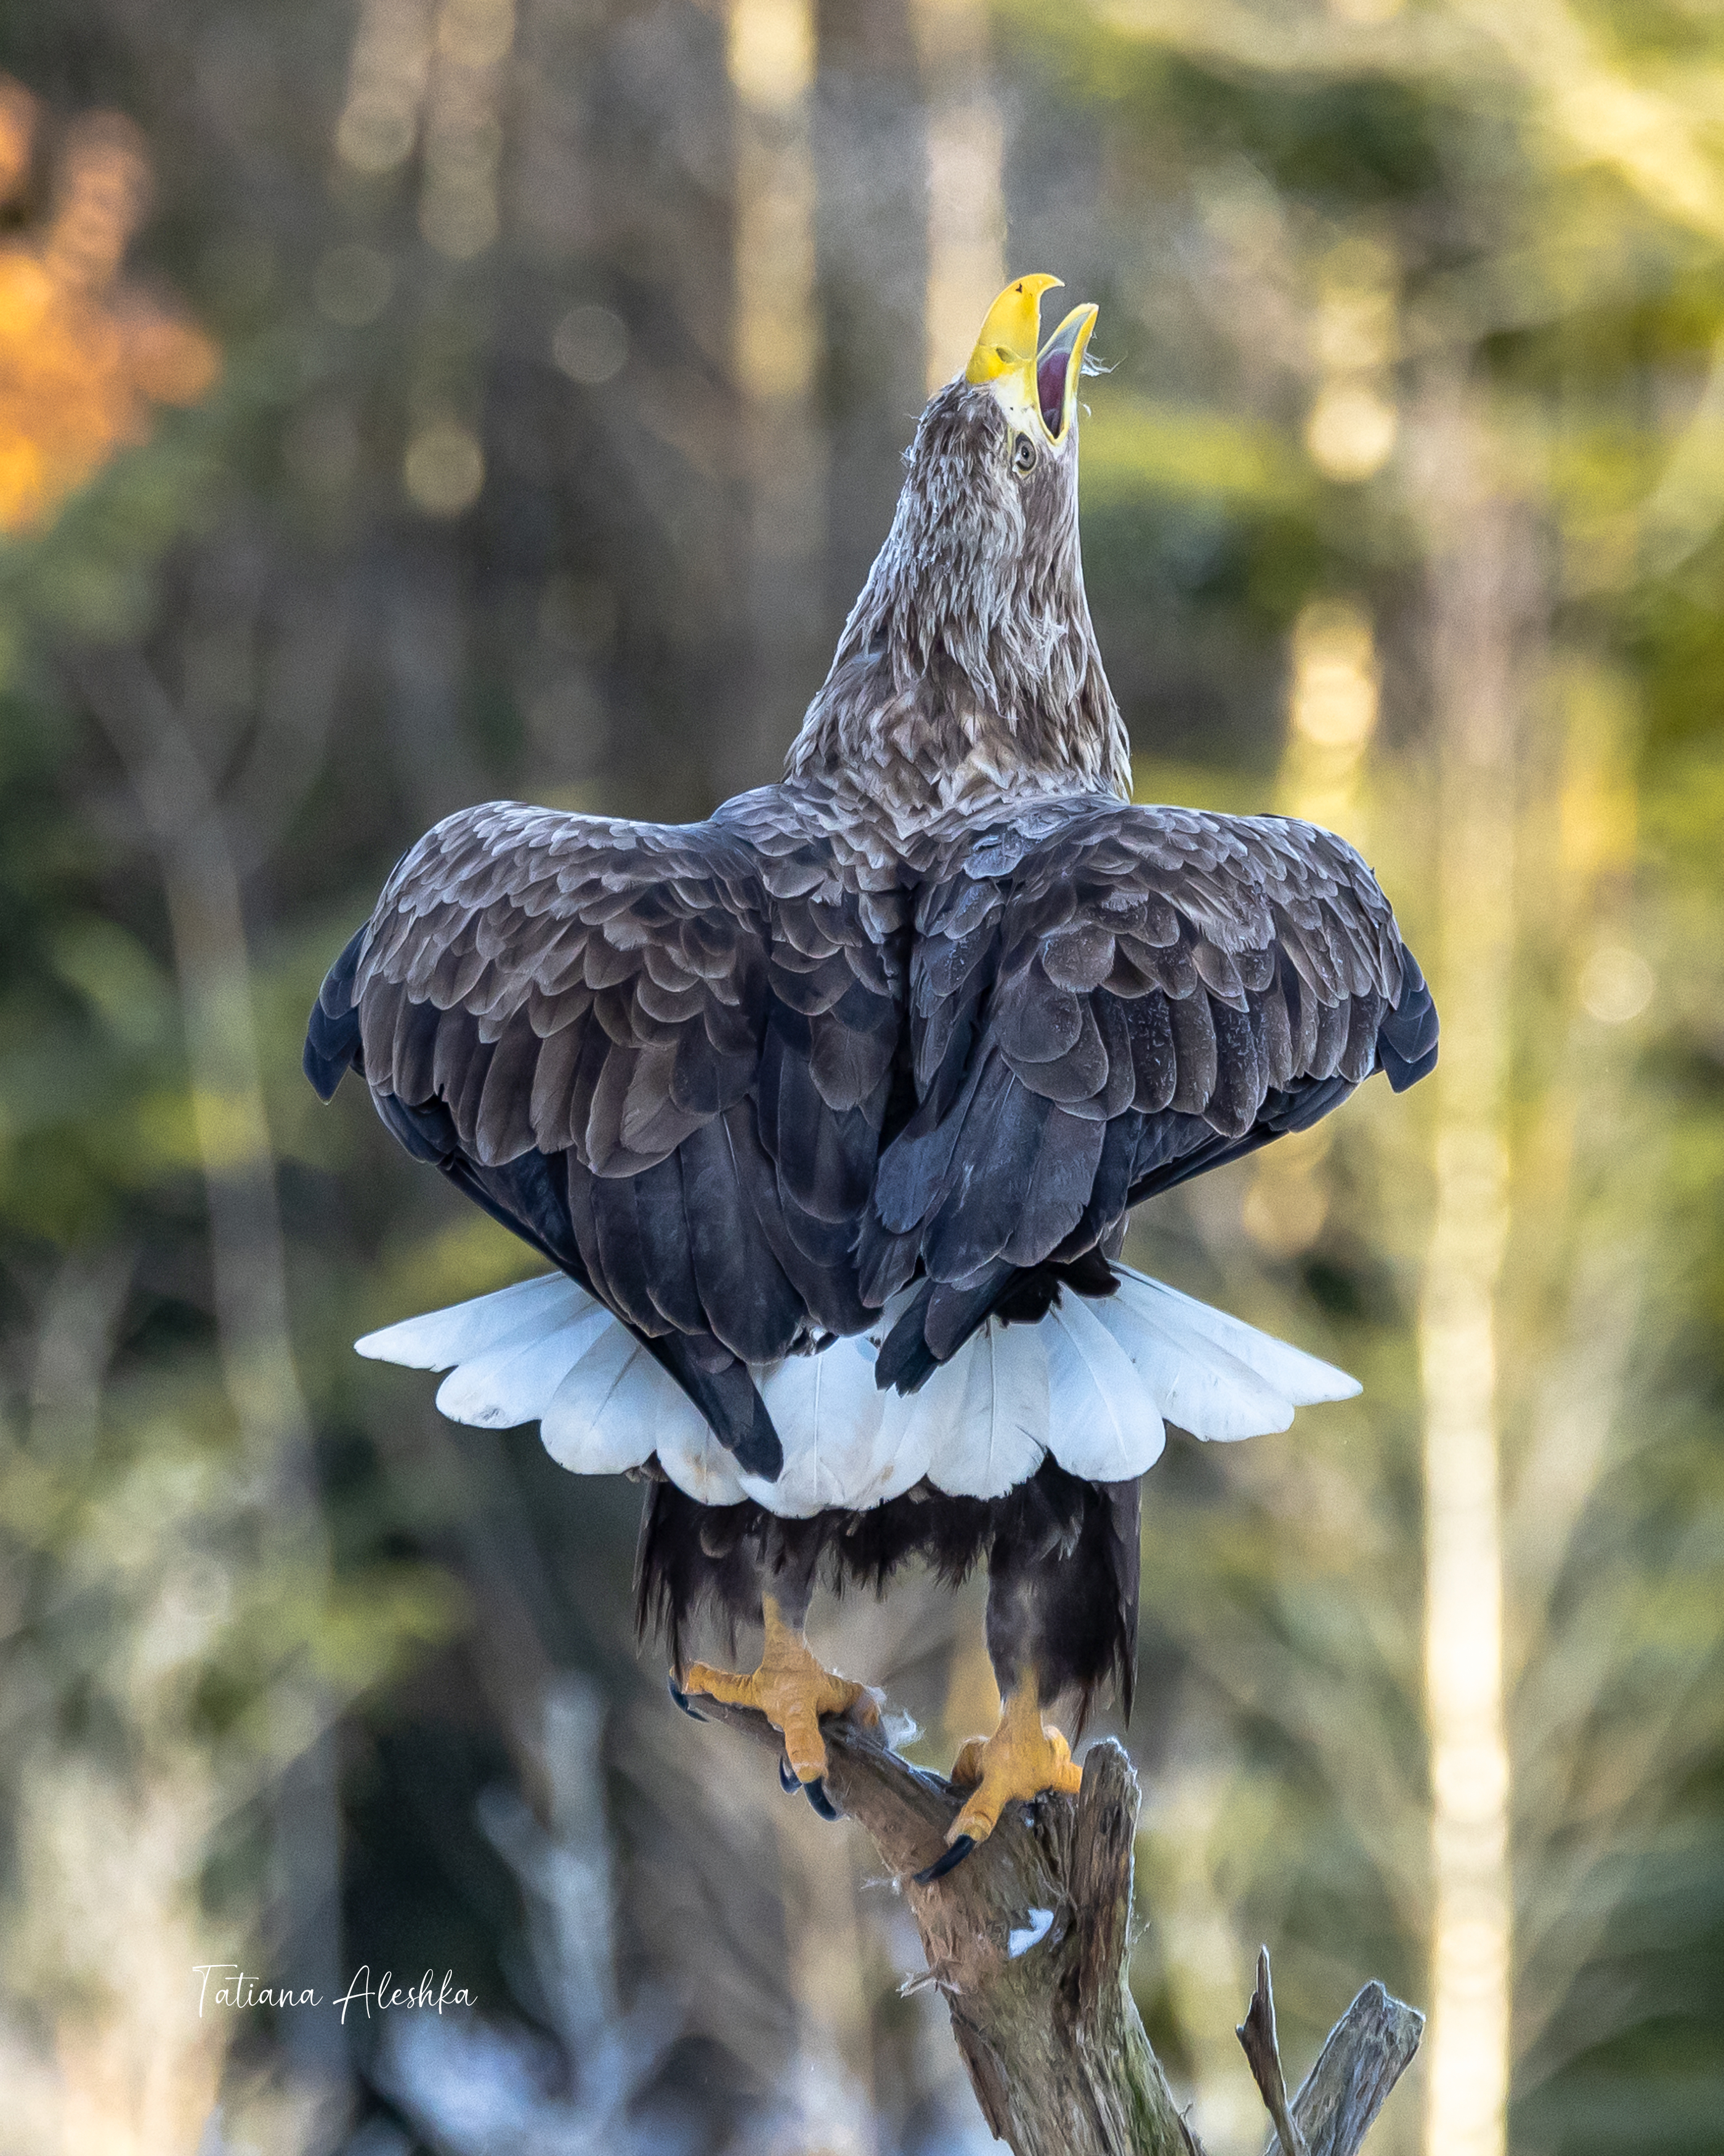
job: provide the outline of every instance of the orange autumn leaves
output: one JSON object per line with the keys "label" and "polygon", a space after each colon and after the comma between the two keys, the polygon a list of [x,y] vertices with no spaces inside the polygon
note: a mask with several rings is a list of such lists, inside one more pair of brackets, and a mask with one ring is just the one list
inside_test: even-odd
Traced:
{"label": "orange autumn leaves", "polygon": [[[191,406],[208,392],[221,369],[218,346],[190,321],[120,275],[126,252],[148,208],[151,174],[141,134],[119,114],[92,113],[71,121],[54,146],[44,213],[0,234],[0,531],[25,531],[48,523],[68,495],[89,480],[117,450],[148,439],[155,404]],[[0,217],[28,199],[36,162],[40,108],[23,86],[0,76]]]}

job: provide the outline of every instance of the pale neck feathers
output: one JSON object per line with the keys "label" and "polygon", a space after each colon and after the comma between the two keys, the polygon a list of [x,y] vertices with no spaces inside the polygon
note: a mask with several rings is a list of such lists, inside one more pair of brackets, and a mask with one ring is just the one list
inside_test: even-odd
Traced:
{"label": "pale neck feathers", "polygon": [[810,705],[786,765],[786,778],[818,779],[875,800],[900,824],[920,824],[960,807],[983,808],[1011,796],[1095,791],[1131,796],[1129,743],[1104,671],[1085,595],[1077,525],[1075,433],[1024,482],[1010,475],[1002,447],[1005,424],[991,397],[960,382],[939,393],[922,416],[890,532],[848,619],[827,679]]}

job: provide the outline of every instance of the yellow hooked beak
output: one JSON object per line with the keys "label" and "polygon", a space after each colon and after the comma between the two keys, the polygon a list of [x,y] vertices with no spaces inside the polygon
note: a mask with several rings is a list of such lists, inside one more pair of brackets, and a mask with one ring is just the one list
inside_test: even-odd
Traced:
{"label": "yellow hooked beak", "polygon": [[971,384],[991,386],[1010,421],[1024,433],[1034,429],[1055,446],[1064,439],[1075,410],[1083,357],[1099,312],[1093,304],[1073,309],[1047,341],[1038,349],[1040,299],[1046,290],[1060,288],[1061,280],[1038,274],[1018,280],[998,295],[989,309],[964,374]]}

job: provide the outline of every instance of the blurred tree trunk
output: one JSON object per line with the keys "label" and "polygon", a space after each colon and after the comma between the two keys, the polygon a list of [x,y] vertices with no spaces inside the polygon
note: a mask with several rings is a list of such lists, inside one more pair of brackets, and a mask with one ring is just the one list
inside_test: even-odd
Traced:
{"label": "blurred tree trunk", "polygon": [[829,617],[841,622],[857,594],[890,525],[902,474],[901,459],[924,400],[923,367],[927,141],[909,0],[818,0],[816,157],[819,290],[824,336],[821,397],[829,458],[824,595]]}
{"label": "blurred tree trunk", "polygon": [[735,105],[733,371],[745,403],[746,482],[750,506],[751,704],[726,750],[718,773],[723,792],[776,780],[803,707],[824,672],[821,557],[825,539],[826,445],[815,409],[821,327],[816,287],[816,173],[812,141],[817,44],[813,0],[731,0],[727,61]]}
{"label": "blurred tree trunk", "polygon": [[925,388],[929,393],[962,370],[988,307],[1005,281],[1004,128],[993,69],[989,17],[985,0],[914,0],[913,15],[927,108],[926,292],[924,350]]}
{"label": "blurred tree trunk", "polygon": [[1431,664],[1438,785],[1436,993],[1444,1020],[1444,1057],[1435,1081],[1435,1211],[1419,1327],[1425,1430],[1426,1685],[1433,1794],[1432,2031],[1427,2082],[1428,2146],[1469,2156],[1500,2156],[1506,2141],[1512,1911],[1509,1860],[1511,1776],[1503,1684],[1503,1566],[1496,1297],[1509,1224],[1508,1105],[1512,971],[1516,936],[1515,755],[1524,643],[1536,579],[1534,536],[1493,468],[1492,444],[1475,399],[1455,385],[1437,386],[1416,420],[1421,501],[1430,532]]}

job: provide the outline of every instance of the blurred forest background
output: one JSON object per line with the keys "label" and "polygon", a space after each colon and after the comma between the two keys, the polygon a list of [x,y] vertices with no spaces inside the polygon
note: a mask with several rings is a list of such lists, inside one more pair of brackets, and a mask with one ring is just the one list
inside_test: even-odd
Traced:
{"label": "blurred forest background", "polygon": [[[562,1476],[536,1439],[440,1424],[426,1381],[353,1357],[357,1332],[530,1271],[526,1253],[397,1152],[358,1096],[321,1110],[298,1072],[303,1014],[396,855],[441,812],[498,793],[680,819],[772,775],[888,518],[926,388],[957,369],[1005,274],[1049,270],[1102,310],[1081,454],[1088,581],[1145,797],[1295,812],[1338,825],[1378,867],[1435,983],[1446,1029],[1439,1076],[1164,1201],[1136,1232],[1137,1261],[1357,1371],[1365,1397],[1242,1448],[1172,1447],[1146,1490],[1137,1993],[1214,2156],[1260,2145],[1262,2119],[1232,2031],[1268,1939],[1294,2070],[1368,1975],[1433,2012],[1424,2053],[1372,2143],[1384,2156],[1700,2156],[1724,2146],[1724,14],[1695,0],[0,0],[0,2140],[4,2156],[521,2151],[927,2156],[988,2146],[911,1928],[856,1833],[782,1797],[761,1755],[675,1715],[627,1618],[636,1491]],[[933,1763],[992,1713],[978,1603],[908,1581],[887,1604],[823,1611],[816,1642],[916,1717]],[[360,1968],[469,1988],[476,2015],[200,2006],[199,1964],[336,1998]]]}

